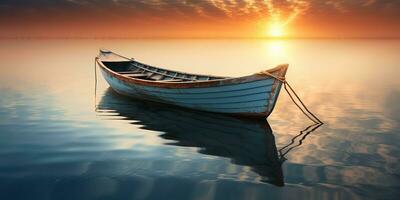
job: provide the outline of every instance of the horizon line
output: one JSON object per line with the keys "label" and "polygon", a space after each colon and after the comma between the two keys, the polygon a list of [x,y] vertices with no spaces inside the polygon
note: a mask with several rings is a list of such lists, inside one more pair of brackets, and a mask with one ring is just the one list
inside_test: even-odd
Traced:
{"label": "horizon line", "polygon": [[7,39],[22,39],[20,40],[29,39],[83,39],[102,40],[135,39],[151,40],[152,39],[253,39],[258,40],[262,39],[273,40],[287,40],[310,39],[390,39],[400,39],[400,36],[389,36],[391,37],[383,36],[341,36],[343,37],[336,36],[332,36],[300,37],[267,37],[269,36],[263,37],[159,37],[161,36],[153,37],[149,36],[145,37],[124,36],[0,36],[0,40]]}

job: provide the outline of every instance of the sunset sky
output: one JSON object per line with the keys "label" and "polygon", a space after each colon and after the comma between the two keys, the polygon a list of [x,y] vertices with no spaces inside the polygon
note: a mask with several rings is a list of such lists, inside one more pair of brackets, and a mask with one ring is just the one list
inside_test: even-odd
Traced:
{"label": "sunset sky", "polygon": [[240,37],[249,38],[272,37],[381,37],[400,37],[400,0],[394,0],[237,0],[188,0],[184,1],[172,0],[149,0],[145,1],[133,0],[0,0],[0,37],[130,37],[135,38],[174,37]]}

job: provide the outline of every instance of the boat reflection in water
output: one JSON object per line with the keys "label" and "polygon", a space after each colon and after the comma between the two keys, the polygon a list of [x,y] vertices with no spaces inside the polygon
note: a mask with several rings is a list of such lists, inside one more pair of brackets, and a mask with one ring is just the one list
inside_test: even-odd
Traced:
{"label": "boat reflection in water", "polygon": [[[143,125],[142,129],[163,132],[160,137],[173,141],[167,144],[171,145],[193,147],[198,147],[201,154],[230,158],[231,162],[238,165],[248,166],[261,177],[261,182],[270,183],[277,186],[283,186],[284,182],[282,168],[282,164],[285,159],[282,155],[287,154],[287,151],[283,153],[277,150],[275,139],[270,126],[266,120],[244,119],[223,115],[190,110],[141,101],[136,101],[132,99],[118,95],[112,89],[108,89],[102,98],[97,108],[97,112],[112,113],[123,117],[127,120],[135,120],[134,124],[138,124]],[[290,150],[289,144],[284,149]],[[301,132],[304,138],[308,133],[304,136],[304,132]],[[292,143],[297,139],[293,138]]]}

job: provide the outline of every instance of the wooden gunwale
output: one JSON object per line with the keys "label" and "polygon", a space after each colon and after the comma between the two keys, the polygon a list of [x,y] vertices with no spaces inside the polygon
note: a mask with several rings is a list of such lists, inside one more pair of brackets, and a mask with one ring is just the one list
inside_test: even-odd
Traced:
{"label": "wooden gunwale", "polygon": [[[201,80],[190,82],[174,82],[156,81],[146,80],[130,77],[125,76],[108,68],[97,56],[96,58],[96,62],[100,67],[104,71],[110,75],[118,79],[126,82],[132,84],[137,84],[141,85],[148,86],[163,88],[191,88],[220,86],[224,85],[237,84],[249,82],[266,79],[265,77],[274,78],[264,74],[255,74],[247,76],[230,78],[219,79],[213,80]],[[287,69],[287,65],[280,65],[276,67],[266,71],[270,73],[274,73],[281,70],[283,77]]]}

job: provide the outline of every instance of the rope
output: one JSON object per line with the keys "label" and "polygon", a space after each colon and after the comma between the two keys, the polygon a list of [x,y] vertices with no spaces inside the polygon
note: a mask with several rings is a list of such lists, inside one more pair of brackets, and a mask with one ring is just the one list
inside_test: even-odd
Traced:
{"label": "rope", "polygon": [[[294,90],[287,81],[286,83],[285,81],[284,86],[284,87],[286,91],[291,99],[295,104],[309,119],[315,123],[319,124],[323,124],[323,122],[310,111],[297,94]],[[287,88],[287,86],[292,91],[296,98],[301,104],[304,108],[304,109],[297,104],[295,100],[292,96]]]}
{"label": "rope", "polygon": [[[310,111],[297,94],[294,90],[286,80],[285,77],[279,77],[270,73],[267,71],[263,71],[258,74],[264,74],[271,77],[276,79],[277,80],[278,80],[284,84],[284,88],[285,90],[288,94],[294,104],[301,110],[304,115],[312,121],[317,124],[323,124],[323,122]],[[296,98],[295,99],[289,91],[289,90],[293,93]],[[302,108],[297,102],[298,100],[302,106]]]}
{"label": "rope", "polygon": [[[292,139],[290,143],[278,150],[280,155],[281,159],[286,159],[285,156],[286,155],[295,148],[301,146],[306,137],[313,132],[323,124],[313,124],[300,131],[300,133],[293,138]],[[292,146],[291,145],[295,143],[296,138],[301,137],[299,136],[303,136],[301,138],[296,145]]]}
{"label": "rope", "polygon": [[94,101],[95,111],[97,111],[97,62],[96,62],[98,58],[96,57],[95,56],[94,63],[94,71],[95,79],[94,77],[95,82],[94,93]]}
{"label": "rope", "polygon": [[309,130],[310,128],[315,126],[317,124],[312,124],[308,126],[307,127],[300,131],[300,133],[291,139],[291,142],[284,146],[278,151],[282,154],[282,151],[291,145],[295,143],[296,139],[300,136],[304,134],[303,133]]}

